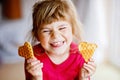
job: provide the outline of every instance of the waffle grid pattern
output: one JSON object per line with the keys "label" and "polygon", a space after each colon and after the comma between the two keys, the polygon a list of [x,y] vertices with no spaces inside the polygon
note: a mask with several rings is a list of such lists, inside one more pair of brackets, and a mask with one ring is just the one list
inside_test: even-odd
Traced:
{"label": "waffle grid pattern", "polygon": [[26,59],[33,58],[34,56],[32,47],[30,43],[29,42],[25,42],[23,46],[21,46],[18,48],[18,52],[19,56],[24,57]]}
{"label": "waffle grid pattern", "polygon": [[86,62],[88,62],[88,60],[92,57],[94,53],[96,48],[97,48],[97,45],[92,43],[85,42],[81,42],[79,45],[79,50]]}

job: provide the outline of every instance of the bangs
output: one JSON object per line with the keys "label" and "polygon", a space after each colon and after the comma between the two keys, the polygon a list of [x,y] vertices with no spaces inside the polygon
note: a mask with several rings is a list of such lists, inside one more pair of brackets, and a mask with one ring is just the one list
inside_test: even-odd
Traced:
{"label": "bangs", "polygon": [[52,12],[52,10],[44,15],[46,15],[47,16],[42,16],[42,19],[39,19],[39,24],[49,24],[56,21],[63,20],[68,20],[68,17],[66,16],[66,12],[60,9],[57,9],[61,7],[59,7],[57,8],[55,9],[57,10],[53,10]]}

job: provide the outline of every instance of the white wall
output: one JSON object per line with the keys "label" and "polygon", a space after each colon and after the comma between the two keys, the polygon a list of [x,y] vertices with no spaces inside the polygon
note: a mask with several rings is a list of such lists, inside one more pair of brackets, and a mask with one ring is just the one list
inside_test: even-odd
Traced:
{"label": "white wall", "polygon": [[109,26],[110,30],[109,32],[110,38],[109,51],[109,55],[108,53],[109,57],[109,61],[110,61],[117,66],[120,67],[120,0],[112,0],[112,4],[111,13],[112,13],[110,17],[111,19],[112,20],[108,23],[112,24]]}

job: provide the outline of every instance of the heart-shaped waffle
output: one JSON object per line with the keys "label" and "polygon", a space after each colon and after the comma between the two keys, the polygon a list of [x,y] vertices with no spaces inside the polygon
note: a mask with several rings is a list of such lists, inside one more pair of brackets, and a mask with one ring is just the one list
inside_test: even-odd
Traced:
{"label": "heart-shaped waffle", "polygon": [[25,59],[34,58],[33,50],[31,44],[29,42],[25,42],[23,46],[21,46],[18,48],[18,52],[19,56],[21,56],[25,58]]}
{"label": "heart-shaped waffle", "polygon": [[81,42],[78,47],[79,47],[79,50],[86,62],[88,62],[88,60],[92,57],[94,52],[97,47],[97,45],[92,43],[85,42]]}

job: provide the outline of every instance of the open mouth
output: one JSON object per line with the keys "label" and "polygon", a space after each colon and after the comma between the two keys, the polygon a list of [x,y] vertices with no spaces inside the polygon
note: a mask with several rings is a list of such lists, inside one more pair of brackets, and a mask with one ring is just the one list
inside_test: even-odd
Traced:
{"label": "open mouth", "polygon": [[54,42],[50,43],[51,46],[55,48],[56,48],[60,47],[64,45],[65,41],[56,41],[58,42]]}

